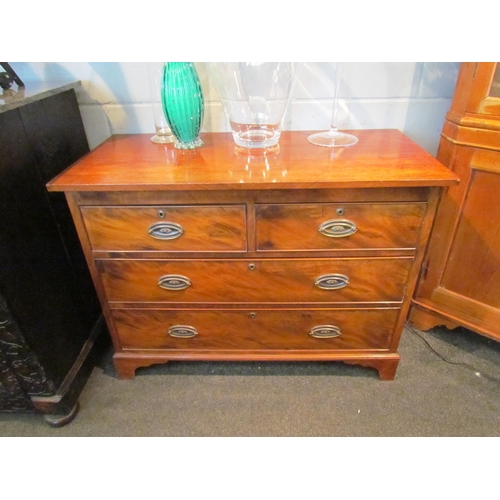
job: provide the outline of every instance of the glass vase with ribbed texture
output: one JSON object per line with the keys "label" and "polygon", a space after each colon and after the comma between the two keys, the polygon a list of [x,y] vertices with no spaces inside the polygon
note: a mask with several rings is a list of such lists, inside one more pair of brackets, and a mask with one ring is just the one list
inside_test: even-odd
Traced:
{"label": "glass vase with ribbed texture", "polygon": [[179,149],[192,149],[204,146],[199,136],[204,114],[204,103],[200,81],[194,64],[190,62],[166,62],[163,69],[161,93],[163,112],[172,132],[178,141],[173,145]]}

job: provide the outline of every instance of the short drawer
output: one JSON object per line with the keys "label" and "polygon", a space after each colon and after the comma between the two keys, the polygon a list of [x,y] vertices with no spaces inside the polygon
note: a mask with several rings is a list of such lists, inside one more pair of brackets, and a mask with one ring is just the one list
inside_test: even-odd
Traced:
{"label": "short drawer", "polygon": [[260,350],[269,349],[284,350],[387,349],[398,317],[399,309],[333,310],[178,310],[115,309],[112,314],[122,349],[149,349]]}
{"label": "short drawer", "polygon": [[258,251],[283,251],[345,249],[413,249],[416,245],[422,220],[425,210],[425,203],[356,203],[338,204],[332,203],[300,204],[280,204],[256,205],[256,245]]}
{"label": "short drawer", "polygon": [[231,303],[275,302],[326,302],[356,302],[401,301],[413,259],[409,257],[387,258],[374,258],[317,259],[203,260],[136,260],[106,259],[97,261],[108,300],[117,302]]}
{"label": "short drawer", "polygon": [[186,251],[245,251],[247,247],[246,240],[246,211],[244,205],[231,205],[227,206],[156,206],[134,207],[82,207],[81,210],[87,231],[93,249],[103,251]]}

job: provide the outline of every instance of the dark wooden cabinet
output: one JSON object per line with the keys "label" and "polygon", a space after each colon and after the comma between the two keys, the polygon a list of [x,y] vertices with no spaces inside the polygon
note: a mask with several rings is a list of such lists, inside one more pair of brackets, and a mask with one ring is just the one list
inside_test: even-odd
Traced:
{"label": "dark wooden cabinet", "polygon": [[415,327],[425,330],[442,324],[450,328],[462,326],[500,342],[500,205],[499,201],[500,193],[500,63],[462,63],[452,104],[444,125],[437,158],[461,178],[460,185],[451,187],[443,194],[410,313],[409,320]]}
{"label": "dark wooden cabinet", "polygon": [[4,102],[0,108],[0,289],[0,412],[34,411],[56,416],[46,419],[50,423],[75,411],[79,395],[92,368],[92,359],[102,325],[99,303],[64,196],[58,193],[48,193],[45,187],[46,182],[90,151],[88,145],[74,90],[76,83],[28,93],[23,99]]}

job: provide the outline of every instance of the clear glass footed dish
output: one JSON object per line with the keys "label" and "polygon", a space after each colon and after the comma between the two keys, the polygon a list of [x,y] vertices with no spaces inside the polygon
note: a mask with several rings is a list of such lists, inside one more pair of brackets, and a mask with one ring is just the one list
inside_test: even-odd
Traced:
{"label": "clear glass footed dish", "polygon": [[281,133],[283,122],[301,68],[303,63],[279,62],[219,62],[206,64],[212,81],[221,101],[230,125],[234,140],[238,146],[246,148],[268,148],[278,144]]}

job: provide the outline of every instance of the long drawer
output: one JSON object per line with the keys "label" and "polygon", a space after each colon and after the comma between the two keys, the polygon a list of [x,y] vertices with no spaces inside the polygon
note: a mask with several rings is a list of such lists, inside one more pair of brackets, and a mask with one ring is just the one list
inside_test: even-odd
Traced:
{"label": "long drawer", "polygon": [[425,209],[425,203],[349,203],[345,204],[325,203],[313,203],[307,204],[300,203],[296,204],[282,204],[256,205],[256,243],[258,251],[274,251],[352,249],[410,249],[415,248]]}
{"label": "long drawer", "polygon": [[402,301],[409,271],[413,258],[408,257],[390,258],[374,258],[319,259],[197,260],[135,260],[105,259],[96,261],[101,273],[102,280],[109,302],[134,302],[237,303],[270,302],[312,303]]}
{"label": "long drawer", "polygon": [[262,349],[298,350],[351,349],[387,349],[398,315],[399,309],[333,310],[188,310],[114,309],[112,314],[122,349],[126,350],[141,349],[197,349],[217,350]]}
{"label": "long drawer", "polygon": [[222,205],[220,206],[157,206],[135,207],[82,207],[81,211],[93,250],[110,251],[203,251],[207,252],[220,251],[247,251],[246,230],[246,211],[244,205]]}

